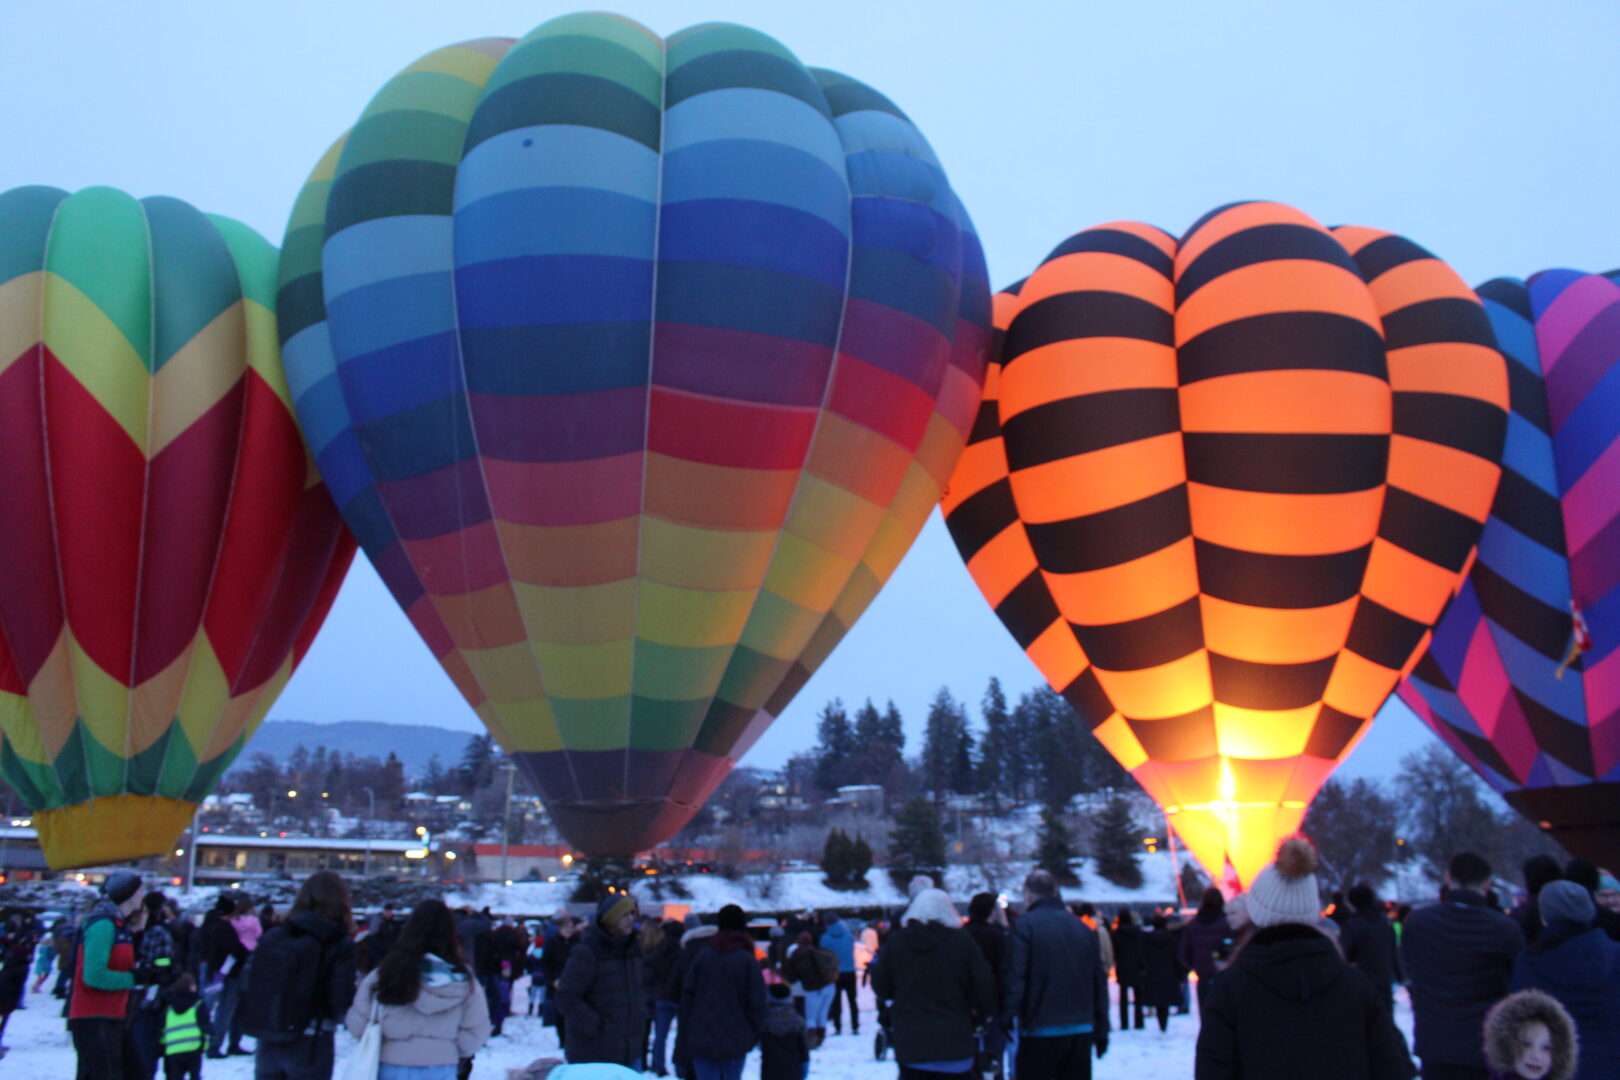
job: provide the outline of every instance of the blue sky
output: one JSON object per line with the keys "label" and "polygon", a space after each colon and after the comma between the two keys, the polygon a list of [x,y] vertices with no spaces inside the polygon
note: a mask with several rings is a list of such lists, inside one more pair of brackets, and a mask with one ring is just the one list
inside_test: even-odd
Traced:
{"label": "blue sky", "polygon": [[[775,35],[809,64],[842,70],[879,88],[906,110],[932,142],[983,236],[994,284],[1022,278],[1069,232],[1105,221],[1136,218],[1178,233],[1208,209],[1239,198],[1268,198],[1296,204],[1327,224],[1354,223],[1400,231],[1452,262],[1470,283],[1562,265],[1600,271],[1620,265],[1615,106],[1620,100],[1620,6],[1606,0],[1329,3],[1167,0],[1151,3],[785,2],[620,2],[615,9],[666,35],[698,21],[739,21]],[[113,184],[138,196],[166,193],[247,222],[278,243],[293,199],[310,166],[389,76],[425,52],[460,39],[521,34],[573,6],[539,3],[324,0],[129,3],[0,1],[0,78],[14,103],[0,123],[0,186]],[[926,701],[941,684],[975,702],[992,673],[1017,692],[1040,678],[976,592],[936,515],[880,598],[746,762],[770,766],[814,740],[814,714],[829,697],[895,699],[917,737]],[[476,729],[478,724],[362,559],[307,661],[270,715],[318,721],[368,718]],[[1430,736],[1402,706],[1389,706],[1341,773],[1383,776]]]}

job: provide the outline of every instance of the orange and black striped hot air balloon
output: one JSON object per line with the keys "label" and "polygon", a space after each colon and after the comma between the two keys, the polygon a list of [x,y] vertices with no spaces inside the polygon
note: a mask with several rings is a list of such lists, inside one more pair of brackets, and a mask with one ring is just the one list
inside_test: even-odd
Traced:
{"label": "orange and black striped hot air balloon", "polygon": [[1181,240],[1141,223],[1114,223],[1080,232],[1059,246],[1031,276],[996,296],[997,353],[975,429],[943,502],[948,527],[978,586],[1031,659],[1163,808],[1185,844],[1217,878],[1230,867],[1245,884],[1264,865],[1424,647],[1429,630],[1468,569],[1498,481],[1508,405],[1508,375],[1483,308],[1454,270],[1406,238],[1359,227],[1326,228],[1297,209],[1254,201],[1225,207],[1201,219]]}

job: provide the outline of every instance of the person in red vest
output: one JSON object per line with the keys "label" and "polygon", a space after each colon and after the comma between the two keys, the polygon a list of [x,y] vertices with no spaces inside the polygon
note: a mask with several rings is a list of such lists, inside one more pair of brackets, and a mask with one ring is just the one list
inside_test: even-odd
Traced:
{"label": "person in red vest", "polygon": [[138,1059],[128,1018],[128,998],[135,985],[135,951],[133,935],[144,918],[144,886],[140,875],[130,870],[118,870],[108,876],[101,889],[101,896],[81,927],[68,1014],[68,1024],[78,1059],[77,1080],[124,1080],[138,1073]]}

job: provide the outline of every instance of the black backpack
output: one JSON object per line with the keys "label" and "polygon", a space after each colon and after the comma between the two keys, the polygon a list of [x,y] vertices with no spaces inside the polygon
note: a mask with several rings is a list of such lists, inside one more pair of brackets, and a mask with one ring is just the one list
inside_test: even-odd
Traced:
{"label": "black backpack", "polygon": [[319,1019],[326,999],[326,976],[322,944],[315,936],[284,926],[277,926],[266,932],[251,955],[238,1008],[238,1015],[244,1031],[255,1038],[270,1041],[286,1041],[308,1030],[313,1022]]}

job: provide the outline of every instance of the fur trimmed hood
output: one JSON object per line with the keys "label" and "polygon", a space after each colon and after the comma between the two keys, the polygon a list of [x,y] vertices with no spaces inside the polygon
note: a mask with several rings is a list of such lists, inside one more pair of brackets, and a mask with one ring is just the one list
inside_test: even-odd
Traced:
{"label": "fur trimmed hood", "polygon": [[1531,989],[1511,994],[1491,1008],[1486,1017],[1484,1027],[1484,1051],[1486,1060],[1494,1074],[1506,1078],[1516,1076],[1515,1066],[1518,1050],[1516,1034],[1527,1023],[1537,1020],[1546,1026],[1551,1036],[1553,1063],[1544,1080],[1566,1080],[1573,1075],[1577,1067],[1578,1041],[1574,1024],[1570,1016],[1554,998],[1542,991]]}

